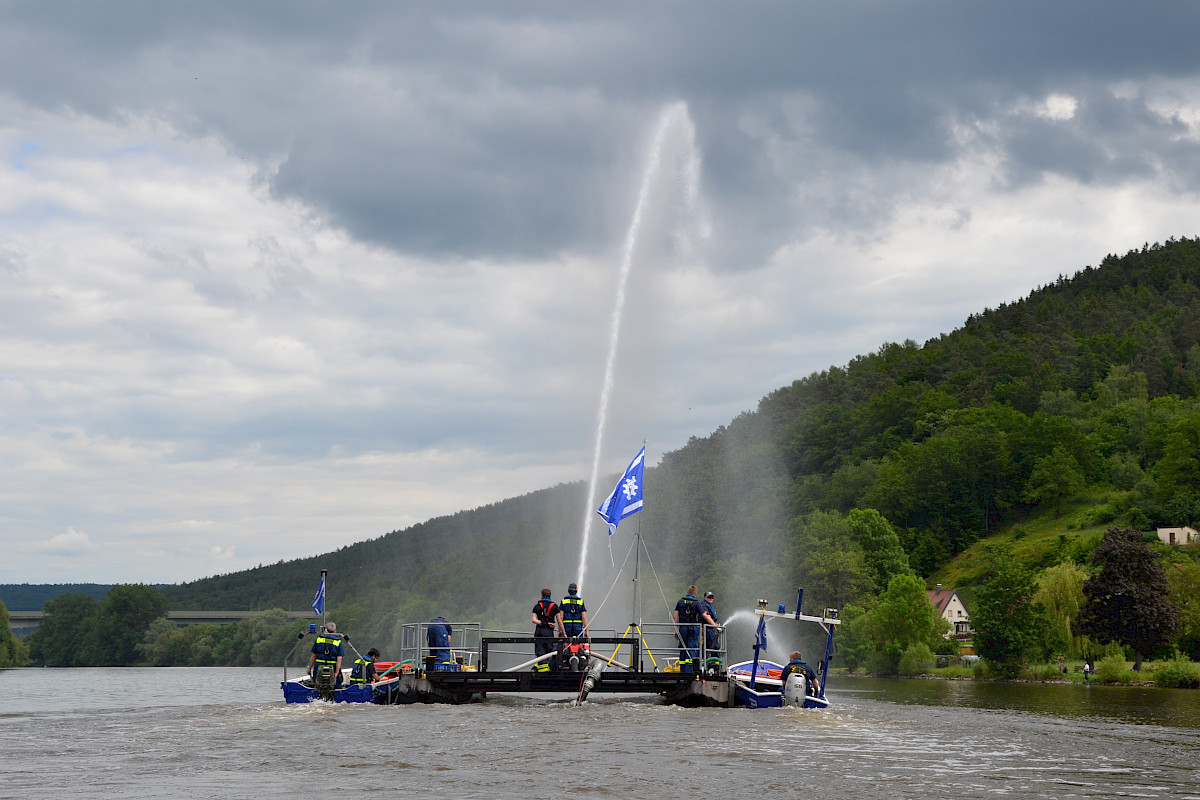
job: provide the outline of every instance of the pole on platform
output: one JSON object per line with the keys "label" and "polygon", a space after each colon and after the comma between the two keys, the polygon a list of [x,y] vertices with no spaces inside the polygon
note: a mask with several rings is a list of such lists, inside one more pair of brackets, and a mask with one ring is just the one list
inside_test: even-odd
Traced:
{"label": "pole on platform", "polygon": [[327,570],[322,568],[321,573],[321,586],[323,587],[324,595],[322,599],[321,620],[321,634],[325,633],[326,618],[326,609],[328,605]]}

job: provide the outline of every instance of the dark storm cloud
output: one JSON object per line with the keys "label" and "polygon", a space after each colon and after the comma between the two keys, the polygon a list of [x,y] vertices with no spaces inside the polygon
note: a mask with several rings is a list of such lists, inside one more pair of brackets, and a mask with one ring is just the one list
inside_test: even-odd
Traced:
{"label": "dark storm cloud", "polygon": [[[1177,141],[1177,127],[1137,99],[1116,99],[1112,87],[1119,82],[1195,76],[1200,63],[1191,35],[1200,27],[1200,7],[1183,3],[713,3],[606,4],[602,10],[554,3],[421,5],[304,3],[170,5],[73,3],[6,3],[1,63],[8,78],[6,90],[28,101],[103,115],[127,112],[161,115],[186,131],[215,132],[264,165],[277,195],[300,199],[359,237],[403,251],[445,257],[518,258],[613,246],[625,223],[628,200],[609,188],[634,182],[646,117],[661,103],[681,98],[693,108],[706,161],[706,179],[726,225],[715,250],[728,259],[757,260],[806,224],[864,226],[885,218],[904,186],[855,174],[881,164],[939,165],[961,154],[956,125],[980,125],[1003,155],[1005,180],[1015,186],[1053,172],[1084,181],[1118,181],[1160,169],[1196,172],[1197,144]],[[1079,93],[1083,118],[1067,124],[1012,116],[1011,103],[1038,101],[1051,92]],[[843,176],[823,189],[823,208],[813,209],[804,189],[832,161]],[[800,119],[781,112],[796,98],[806,105]]]}

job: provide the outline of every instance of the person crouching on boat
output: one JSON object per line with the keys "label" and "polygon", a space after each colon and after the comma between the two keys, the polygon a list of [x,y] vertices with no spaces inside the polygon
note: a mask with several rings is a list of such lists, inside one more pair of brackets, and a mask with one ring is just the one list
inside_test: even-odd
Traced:
{"label": "person crouching on boat", "polygon": [[359,685],[374,682],[377,676],[377,672],[375,663],[381,655],[377,649],[373,648],[368,651],[365,657],[361,657],[356,660],[350,674],[350,683]]}
{"label": "person crouching on boat", "polygon": [[451,638],[453,634],[452,626],[441,615],[431,621],[427,628],[427,638],[430,654],[434,659],[436,671],[456,671],[458,666],[453,657],[450,648]]}
{"label": "person crouching on boat", "polygon": [[819,696],[819,689],[815,672],[803,659],[801,651],[791,652],[789,664],[781,671],[780,678],[782,682],[781,690],[787,686],[788,677],[794,673],[802,674],[806,682],[806,695]]}
{"label": "person crouching on boat", "polygon": [[[551,589],[547,588],[541,590],[541,597],[532,609],[531,620],[535,626],[534,635],[535,640],[534,647],[536,658],[550,653],[555,649],[553,639],[557,631],[561,631],[561,624],[558,619],[560,608],[551,598]],[[550,662],[552,658],[534,664],[534,671],[541,672],[547,672],[552,668]]]}
{"label": "person crouching on boat", "polygon": [[677,637],[682,645],[678,664],[680,672],[694,672],[699,649],[699,639],[701,611],[696,595],[698,588],[694,585],[690,585],[686,593],[677,603],[672,615],[676,628]]}
{"label": "person crouching on boat", "polygon": [[342,667],[344,648],[342,638],[336,633],[336,626],[334,622],[327,622],[324,630],[317,638],[312,648],[308,668],[308,673],[315,681],[322,667],[330,666],[335,677],[335,688],[342,688]]}

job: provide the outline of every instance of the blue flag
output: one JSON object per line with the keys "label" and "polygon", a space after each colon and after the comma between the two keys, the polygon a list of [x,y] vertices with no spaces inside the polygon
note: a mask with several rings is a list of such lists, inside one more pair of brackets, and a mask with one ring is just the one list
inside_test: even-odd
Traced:
{"label": "blue flag", "polygon": [[325,596],[325,577],[323,574],[322,577],[321,582],[312,602],[311,606],[317,615],[323,615]]}
{"label": "blue flag", "polygon": [[614,534],[620,521],[641,509],[643,505],[643,481],[645,446],[630,464],[612,492],[596,512],[608,523],[609,537]]}
{"label": "blue flag", "polygon": [[759,649],[766,649],[767,645],[766,622],[766,617],[762,615],[756,631],[754,648]]}

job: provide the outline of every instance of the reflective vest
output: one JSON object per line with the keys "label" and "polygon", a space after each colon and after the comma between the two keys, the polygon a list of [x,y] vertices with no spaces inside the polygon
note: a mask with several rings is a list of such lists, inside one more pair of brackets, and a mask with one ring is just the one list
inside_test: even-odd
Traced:
{"label": "reflective vest", "polygon": [[374,661],[368,658],[358,658],[355,662],[351,672],[350,679],[351,683],[367,683],[366,676],[368,672],[367,665],[373,665]]}
{"label": "reflective vest", "polygon": [[573,636],[583,632],[583,619],[584,601],[578,595],[569,595],[564,597],[560,605],[563,613],[563,624],[567,635]]}
{"label": "reflective vest", "polygon": [[682,608],[677,605],[678,619],[678,624],[693,624],[699,621],[699,610],[696,604],[696,598],[690,594],[684,596],[681,600]]}
{"label": "reflective vest", "polygon": [[341,654],[341,638],[336,634],[320,634],[317,638],[312,651],[316,655],[315,664],[336,664],[338,658]]}

